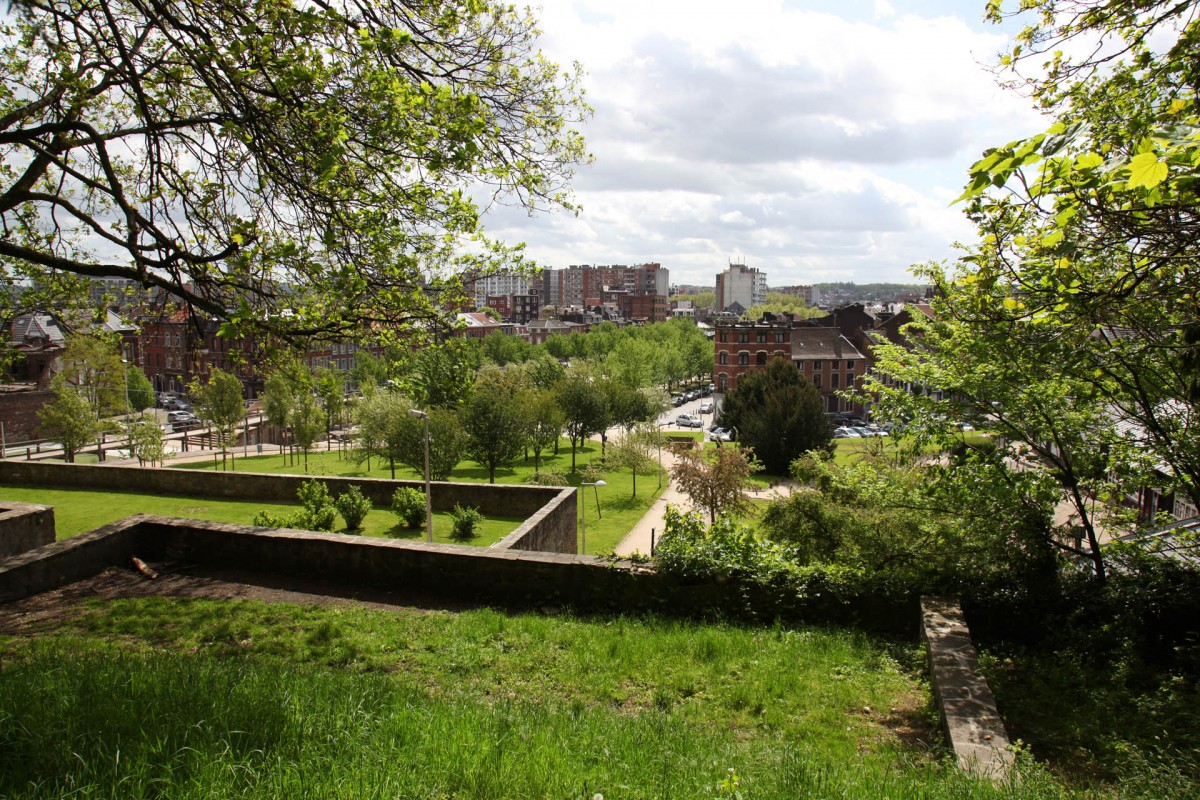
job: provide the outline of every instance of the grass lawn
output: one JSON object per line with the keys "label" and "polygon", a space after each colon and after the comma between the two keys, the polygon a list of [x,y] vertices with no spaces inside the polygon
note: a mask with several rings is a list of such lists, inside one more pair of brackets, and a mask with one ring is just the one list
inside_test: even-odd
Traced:
{"label": "grass lawn", "polygon": [[[121,492],[0,484],[0,498],[12,501],[34,503],[53,506],[55,511],[56,537],[61,540],[137,513],[149,513],[183,518],[250,525],[258,511],[289,513],[298,509],[299,505],[185,496],[167,496]],[[465,543],[449,538],[453,522],[448,513],[434,512],[434,541],[487,546],[500,540],[518,527],[524,519],[517,517],[486,517],[477,528],[479,535]],[[359,534],[424,540],[424,528],[414,529],[400,527],[396,516],[388,509],[375,508],[367,518]],[[334,532],[348,532],[338,526]]]}
{"label": "grass lawn", "polygon": [[916,660],[915,647],[893,649],[859,634],[842,631],[745,627],[648,619],[551,617],[484,612],[384,612],[355,607],[305,607],[255,602],[152,598],[91,604],[27,635],[0,638],[0,796],[14,799],[54,797],[429,798],[869,798],[1062,797],[1067,793],[1037,773],[1004,790],[964,777],[922,747],[934,724],[924,687],[900,663]]}
{"label": "grass lawn", "polygon": [[[648,510],[660,493],[656,471],[638,475],[636,481],[637,496],[633,496],[634,478],[628,470],[603,472],[602,478],[607,484],[602,487],[589,487],[586,500],[587,522],[587,553],[594,554],[610,553]],[[318,476],[363,477],[391,479],[392,472],[387,463],[372,459],[369,471],[366,463],[356,464],[342,452],[310,452],[306,471],[303,462],[292,464],[282,455],[254,456],[236,459],[235,469],[239,471],[281,474],[306,474]],[[563,440],[558,454],[543,455],[541,471],[558,471],[565,475],[569,485],[579,486],[580,473],[587,465],[600,460],[601,443],[588,440],[576,452],[576,472],[571,472],[570,440]],[[529,463],[519,462],[510,468],[497,470],[496,483],[521,484],[535,472],[531,459]],[[488,482],[487,471],[473,462],[462,461],[449,479],[456,482]],[[395,479],[421,480],[424,474],[399,464],[395,468]],[[215,469],[211,461],[177,465],[182,468]]]}

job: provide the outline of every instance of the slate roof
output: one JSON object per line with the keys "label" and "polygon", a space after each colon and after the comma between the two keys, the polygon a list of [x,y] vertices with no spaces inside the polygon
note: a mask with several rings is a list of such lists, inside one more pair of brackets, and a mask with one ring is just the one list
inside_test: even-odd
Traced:
{"label": "slate roof", "polygon": [[792,333],[792,360],[827,359],[865,359],[861,352],[844,336],[836,328],[793,328]]}

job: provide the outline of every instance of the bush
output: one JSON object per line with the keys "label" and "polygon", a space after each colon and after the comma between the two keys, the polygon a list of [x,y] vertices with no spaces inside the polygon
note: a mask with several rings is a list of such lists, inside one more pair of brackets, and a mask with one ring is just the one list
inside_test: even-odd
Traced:
{"label": "bush", "polygon": [[333,531],[337,516],[337,510],[325,484],[318,481],[309,481],[301,485],[297,493],[298,498],[304,506],[303,510],[288,514],[275,515],[265,511],[257,513],[253,524],[268,527],[278,527],[320,531]]}
{"label": "bush", "polygon": [[347,529],[356,530],[360,528],[363,522],[372,509],[371,501],[364,497],[357,486],[351,486],[348,490],[339,496],[335,503],[336,509],[345,521]]}
{"label": "bush", "polygon": [[451,536],[455,539],[465,540],[476,536],[476,528],[483,519],[483,515],[476,508],[463,506],[456,504],[450,514],[453,520]]}
{"label": "bush", "polygon": [[396,490],[392,500],[392,510],[402,524],[409,528],[419,528],[425,524],[426,519],[425,498],[423,492],[410,487],[403,487]]}
{"label": "bush", "polygon": [[559,471],[546,470],[542,470],[539,474],[529,475],[524,482],[529,485],[550,486],[568,486],[569,482],[565,474]]}

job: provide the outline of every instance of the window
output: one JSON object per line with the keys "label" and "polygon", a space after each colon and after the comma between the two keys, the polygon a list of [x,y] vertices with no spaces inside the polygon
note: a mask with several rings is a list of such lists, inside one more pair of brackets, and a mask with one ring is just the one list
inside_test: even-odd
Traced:
{"label": "window", "polygon": [[759,331],[756,335],[756,341],[759,343],[766,343],[767,339],[767,331]]}
{"label": "window", "polygon": [[723,393],[727,390],[728,384],[728,375],[722,372],[718,377],[718,385],[721,392]]}
{"label": "window", "polygon": [[818,374],[812,377],[812,383],[814,387],[820,389],[822,381],[822,376]]}
{"label": "window", "polygon": [[739,343],[748,343],[749,339],[749,334],[746,330],[739,333]]}
{"label": "window", "polygon": [[719,365],[728,365],[728,353],[723,351],[719,353]]}
{"label": "window", "polygon": [[820,360],[813,360],[813,370],[821,370],[823,367],[823,362]]}
{"label": "window", "polygon": [[756,355],[756,364],[759,366],[765,366],[767,363],[767,353],[764,351],[759,351]]}
{"label": "window", "polygon": [[846,361],[846,368],[849,370],[853,370],[855,366],[855,362],[851,359]]}
{"label": "window", "polygon": [[725,343],[727,340],[727,335],[725,331],[721,331],[718,335],[718,341],[721,343]]}
{"label": "window", "polygon": [[781,331],[776,331],[774,334],[774,343],[782,343],[784,340],[784,333]]}
{"label": "window", "polygon": [[832,389],[836,389],[839,388],[839,374],[835,372],[831,374],[831,382],[830,384]]}
{"label": "window", "polygon": [[738,362],[739,366],[749,366],[749,353],[745,352],[741,352],[738,356]]}

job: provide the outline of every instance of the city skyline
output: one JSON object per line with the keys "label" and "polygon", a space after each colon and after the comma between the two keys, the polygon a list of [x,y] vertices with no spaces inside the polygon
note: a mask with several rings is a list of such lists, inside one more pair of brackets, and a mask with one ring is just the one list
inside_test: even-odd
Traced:
{"label": "city skyline", "polygon": [[580,168],[574,184],[582,213],[528,216],[523,210],[494,206],[482,220],[489,233],[508,242],[525,241],[528,254],[544,266],[662,262],[674,284],[712,285],[715,274],[734,262],[763,270],[773,286],[837,281],[913,283],[909,264],[955,257],[954,242],[973,242],[974,230],[953,201],[963,189],[968,169],[984,149],[1046,128],[1026,99],[1000,88],[988,70],[1015,30],[983,24],[983,0],[854,0],[757,1],[737,5],[659,0],[653,4],[588,0],[547,0],[539,13],[546,55],[562,64],[578,59],[588,74],[585,83],[595,114],[582,128],[596,163]]}

